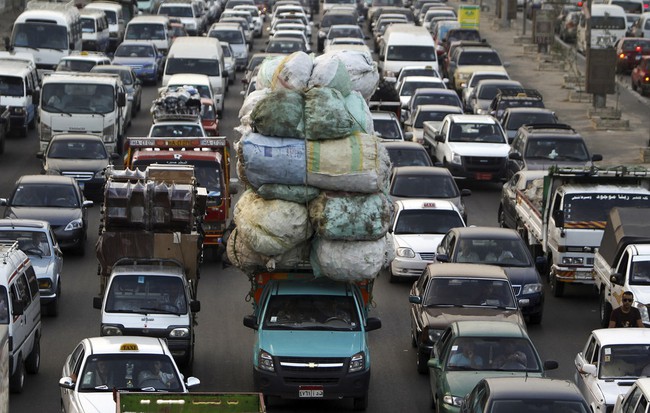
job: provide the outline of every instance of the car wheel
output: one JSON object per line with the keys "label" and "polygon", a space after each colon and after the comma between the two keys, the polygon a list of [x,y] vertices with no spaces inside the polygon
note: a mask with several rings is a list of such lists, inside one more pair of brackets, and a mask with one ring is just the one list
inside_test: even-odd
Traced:
{"label": "car wheel", "polygon": [[59,305],[61,294],[61,281],[59,280],[57,288],[56,297],[56,299],[48,304],[46,308],[46,315],[50,317],[57,317],[59,312]]}
{"label": "car wheel", "polygon": [[25,368],[28,374],[34,374],[38,373],[40,366],[40,337],[36,336],[34,346],[31,352],[25,361]]}
{"label": "car wheel", "polygon": [[17,361],[16,369],[14,373],[10,378],[9,388],[11,393],[15,393],[17,394],[22,393],[24,385],[25,375],[25,369],[24,362],[21,355],[19,355]]}
{"label": "car wheel", "polygon": [[413,348],[417,348],[417,340],[415,335],[412,330],[411,335],[411,345]]}
{"label": "car wheel", "polygon": [[505,213],[502,206],[500,204],[498,212],[498,221],[499,225],[501,228],[505,228],[507,227],[505,224]]}
{"label": "car wheel", "polygon": [[429,359],[429,355],[418,350],[417,355],[417,372],[421,374],[427,374],[429,371],[427,364]]}
{"label": "car wheel", "polygon": [[609,324],[610,315],[611,317],[612,308],[609,302],[607,302],[605,294],[604,287],[600,294],[600,303],[599,307],[600,323],[601,327],[607,328]]}
{"label": "car wheel", "polygon": [[353,398],[353,410],[356,411],[364,411],[367,409],[368,401],[368,394],[366,393],[365,395],[361,397],[357,397]]}
{"label": "car wheel", "polygon": [[560,282],[558,281],[556,276],[549,274],[550,280],[550,287],[553,293],[554,298],[555,297],[562,297],[564,293],[565,282]]}

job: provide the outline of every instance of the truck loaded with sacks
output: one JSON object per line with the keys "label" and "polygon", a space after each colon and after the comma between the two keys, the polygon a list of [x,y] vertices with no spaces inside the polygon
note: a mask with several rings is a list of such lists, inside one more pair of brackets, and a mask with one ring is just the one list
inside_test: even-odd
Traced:
{"label": "truck loaded with sacks", "polygon": [[252,314],[244,318],[244,325],[256,331],[253,358],[255,387],[265,395],[291,399],[331,399],[352,398],[355,411],[367,408],[371,360],[366,333],[381,327],[381,320],[370,316],[373,280],[389,260],[386,235],[392,212],[392,205],[387,195],[390,162],[387,152],[375,136],[367,101],[375,91],[378,81],[377,66],[362,53],[339,51],[314,58],[300,52],[284,57],[267,58],[261,65],[257,79],[258,89],[247,98],[240,112],[242,138],[236,143],[239,178],[247,187],[234,209],[235,227],[227,242],[228,259],[245,273],[251,282]]}

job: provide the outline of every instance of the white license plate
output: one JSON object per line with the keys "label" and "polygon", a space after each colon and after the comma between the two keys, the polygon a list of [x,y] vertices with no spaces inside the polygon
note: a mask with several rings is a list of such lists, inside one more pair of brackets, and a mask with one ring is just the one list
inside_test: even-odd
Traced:
{"label": "white license plate", "polygon": [[322,388],[300,388],[299,391],[299,398],[321,398],[324,396],[324,392]]}

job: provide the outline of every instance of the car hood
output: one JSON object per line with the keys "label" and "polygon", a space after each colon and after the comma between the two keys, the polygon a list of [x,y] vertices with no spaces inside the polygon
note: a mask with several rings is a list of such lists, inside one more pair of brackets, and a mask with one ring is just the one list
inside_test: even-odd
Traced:
{"label": "car hood", "polygon": [[477,71],[502,72],[507,73],[506,69],[502,66],[494,65],[459,65],[455,70],[455,74],[466,73],[471,74]]}
{"label": "car hood", "polygon": [[81,218],[82,216],[80,208],[62,208],[54,207],[50,208],[34,207],[9,207],[6,213],[6,218],[21,219],[36,219],[48,221],[52,227],[67,225],[70,221]]}
{"label": "car hood", "polygon": [[471,391],[480,380],[487,377],[542,377],[542,373],[521,372],[490,371],[457,371],[445,372],[445,383],[452,396],[463,397]]}
{"label": "car hood", "polygon": [[129,66],[134,65],[138,65],[155,64],[155,58],[131,57],[114,57],[113,64],[120,65],[125,65]]}
{"label": "car hood", "polygon": [[566,161],[544,160],[540,160],[526,159],[526,169],[531,170],[546,170],[550,167],[556,165],[560,167],[580,167],[589,166],[591,162],[589,161]]}
{"label": "car hood", "polygon": [[55,262],[52,256],[44,257],[40,257],[36,255],[27,254],[34,268],[37,278],[42,278],[46,276],[49,278],[53,274]]}
{"label": "car hood", "polygon": [[114,413],[116,408],[115,402],[113,399],[113,394],[110,390],[106,392],[86,393],[77,393],[79,405],[84,413]]}
{"label": "car hood", "polygon": [[[311,357],[349,357],[360,351],[364,350],[364,332],[336,331],[322,331],[306,330],[302,331],[292,330],[260,330],[259,335],[259,342],[260,348],[265,350],[276,356]],[[308,346],[298,344],[309,342]]]}
{"label": "car hood", "polygon": [[417,252],[434,252],[445,234],[406,234],[404,235],[394,235],[394,241],[395,247],[408,247]]}
{"label": "car hood", "polygon": [[598,386],[604,397],[606,405],[613,406],[616,402],[618,395],[623,395],[627,393],[630,388],[634,383],[635,379],[630,379],[610,381],[598,380]]}
{"label": "car hood", "polygon": [[424,308],[424,320],[427,325],[434,329],[445,329],[451,322],[469,320],[473,321],[482,320],[497,320],[508,321],[518,323],[523,326],[525,325],[523,317],[518,309],[506,310],[488,307],[475,306],[469,307],[430,307]]}
{"label": "car hood", "polygon": [[99,171],[104,169],[109,165],[108,159],[56,159],[48,158],[47,163],[48,170],[60,172],[66,171],[93,172]]}
{"label": "car hood", "polygon": [[509,278],[512,285],[521,285],[522,287],[527,284],[536,283],[541,283],[541,280],[535,268],[531,266],[532,267],[508,267],[504,266],[503,268]]}
{"label": "car hood", "polygon": [[449,142],[449,146],[450,150],[462,156],[472,156],[495,157],[506,157],[511,147],[506,143],[499,143],[471,142]]}

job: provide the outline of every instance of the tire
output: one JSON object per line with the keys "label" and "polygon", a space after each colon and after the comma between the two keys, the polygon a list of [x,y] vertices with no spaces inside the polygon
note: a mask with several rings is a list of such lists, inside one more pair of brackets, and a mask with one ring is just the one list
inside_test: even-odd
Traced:
{"label": "tire", "polygon": [[32,374],[37,374],[39,370],[41,358],[40,353],[40,338],[36,335],[34,346],[31,352],[25,361],[25,369],[27,373]]}
{"label": "tire", "polygon": [[423,353],[418,349],[417,356],[417,372],[420,374],[427,374],[429,371],[427,364],[427,363],[429,359],[429,355],[425,354],[421,354]]}
{"label": "tire", "polygon": [[32,119],[28,124],[28,129],[30,130],[34,130],[36,126],[37,120],[37,114],[34,114],[33,118]]}
{"label": "tire", "polygon": [[611,304],[606,300],[605,295],[604,287],[600,294],[600,303],[599,308],[600,324],[602,328],[607,328],[609,324],[610,315],[611,317],[612,308]]}
{"label": "tire", "polygon": [[24,362],[21,355],[19,355],[17,361],[16,369],[14,373],[10,378],[9,388],[11,393],[19,394],[22,393],[24,387],[25,373],[25,369]]}
{"label": "tire", "polygon": [[565,283],[563,282],[558,282],[557,277],[553,276],[552,277],[549,272],[550,282],[550,287],[553,293],[554,298],[555,297],[561,297],[564,295],[564,291]]}
{"label": "tire", "polygon": [[45,314],[50,317],[57,317],[59,312],[59,305],[61,294],[61,288],[60,279],[59,281],[56,294],[56,299],[53,301],[47,304],[45,308]]}
{"label": "tire", "polygon": [[353,410],[356,411],[364,411],[367,409],[368,403],[368,394],[366,393],[365,395],[361,397],[357,397],[353,398]]}
{"label": "tire", "polygon": [[412,348],[417,348],[417,340],[415,336],[412,331],[411,336],[411,344]]}
{"label": "tire", "polygon": [[505,213],[502,206],[500,204],[498,211],[498,219],[499,227],[503,228],[507,228],[507,226],[505,224]]}

